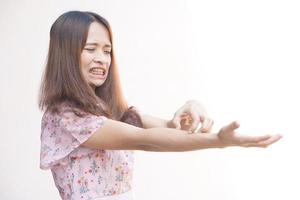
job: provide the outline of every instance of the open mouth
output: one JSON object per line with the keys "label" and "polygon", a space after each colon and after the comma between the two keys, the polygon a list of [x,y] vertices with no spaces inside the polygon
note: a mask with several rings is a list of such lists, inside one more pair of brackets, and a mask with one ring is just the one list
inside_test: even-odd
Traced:
{"label": "open mouth", "polygon": [[106,73],[106,70],[102,68],[96,67],[92,68],[88,71],[92,74],[92,75],[100,77],[105,77]]}

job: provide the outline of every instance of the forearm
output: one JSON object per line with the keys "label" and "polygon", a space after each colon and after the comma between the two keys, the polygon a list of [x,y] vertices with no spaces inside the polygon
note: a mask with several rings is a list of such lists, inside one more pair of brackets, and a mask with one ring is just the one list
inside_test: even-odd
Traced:
{"label": "forearm", "polygon": [[172,125],[171,120],[162,119],[160,118],[148,115],[142,115],[141,117],[143,125],[143,127],[147,129],[152,128],[175,128],[173,124]]}
{"label": "forearm", "polygon": [[223,146],[218,138],[217,134],[188,134],[184,131],[174,129],[166,128],[152,128],[148,129],[144,129],[140,132],[138,142],[138,149],[146,151],[152,151],[171,152],[190,151],[211,148],[222,148]]}
{"label": "forearm", "polygon": [[190,151],[209,148],[220,148],[223,146],[219,139],[218,135],[212,133],[210,134],[203,134],[199,133],[189,134],[185,131],[176,129],[166,128],[151,128],[147,129],[141,128],[134,126],[121,122],[113,120],[107,119],[102,127],[101,127],[86,141],[82,144],[84,147],[101,149],[122,150],[136,150],[169,152]]}

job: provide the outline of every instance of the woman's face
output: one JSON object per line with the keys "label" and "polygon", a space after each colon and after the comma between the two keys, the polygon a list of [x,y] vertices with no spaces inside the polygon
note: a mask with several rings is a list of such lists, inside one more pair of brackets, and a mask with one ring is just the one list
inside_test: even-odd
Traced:
{"label": "woman's face", "polygon": [[109,33],[105,26],[97,22],[93,22],[90,26],[88,33],[87,40],[81,54],[81,62],[80,64],[82,73],[85,79],[88,83],[93,89],[102,85],[106,80],[111,62],[111,50],[112,50]]}

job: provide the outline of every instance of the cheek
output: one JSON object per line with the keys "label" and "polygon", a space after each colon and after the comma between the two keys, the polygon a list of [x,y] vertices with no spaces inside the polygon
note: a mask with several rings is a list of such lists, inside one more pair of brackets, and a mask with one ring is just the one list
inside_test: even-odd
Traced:
{"label": "cheek", "polygon": [[89,60],[89,59],[88,55],[85,55],[85,54],[81,56],[81,58],[80,63],[82,68],[83,68],[87,67]]}
{"label": "cheek", "polygon": [[110,69],[111,61],[111,56],[109,56],[107,64]]}
{"label": "cheek", "polygon": [[89,59],[87,55],[83,54],[81,54],[80,65],[81,72],[85,79],[88,79],[88,71]]}
{"label": "cheek", "polygon": [[91,56],[92,57],[91,55],[84,53],[82,53],[81,56],[80,65],[82,69],[87,68],[87,67],[91,61],[92,60]]}

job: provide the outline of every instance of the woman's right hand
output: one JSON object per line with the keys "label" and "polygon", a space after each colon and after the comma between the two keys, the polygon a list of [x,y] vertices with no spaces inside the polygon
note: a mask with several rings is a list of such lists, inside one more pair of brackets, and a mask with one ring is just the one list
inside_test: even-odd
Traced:
{"label": "woman's right hand", "polygon": [[240,127],[239,122],[235,121],[226,126],[222,127],[218,133],[218,137],[220,141],[222,147],[234,146],[249,147],[260,147],[265,148],[281,139],[283,137],[280,135],[273,135],[253,136],[249,136],[238,134],[235,130]]}

